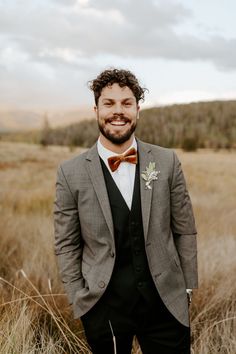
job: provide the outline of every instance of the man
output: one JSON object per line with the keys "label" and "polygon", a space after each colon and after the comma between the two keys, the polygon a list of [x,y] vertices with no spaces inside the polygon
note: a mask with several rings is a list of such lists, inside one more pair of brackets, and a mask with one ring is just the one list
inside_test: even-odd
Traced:
{"label": "man", "polygon": [[90,85],[95,97],[95,111],[100,133],[97,143],[86,152],[64,163],[59,167],[56,189],[55,214],[55,248],[61,276],[70,302],[73,306],[75,318],[81,317],[88,342],[94,354],[107,354],[116,352],[120,354],[131,353],[133,336],[136,335],[142,350],[143,354],[190,354],[190,334],[187,289],[197,288],[196,233],[192,208],[179,161],[173,151],[145,143],[135,138],[134,134],[139,114],[139,101],[144,98],[145,89],[141,88],[136,78],[130,71],[111,69],[101,73]]}

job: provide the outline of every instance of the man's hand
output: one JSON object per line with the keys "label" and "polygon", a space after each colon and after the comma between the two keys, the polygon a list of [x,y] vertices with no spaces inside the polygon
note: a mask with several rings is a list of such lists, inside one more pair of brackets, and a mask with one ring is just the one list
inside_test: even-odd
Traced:
{"label": "man's hand", "polygon": [[188,302],[189,307],[192,301],[192,296],[193,292],[192,289],[186,289],[188,301]]}

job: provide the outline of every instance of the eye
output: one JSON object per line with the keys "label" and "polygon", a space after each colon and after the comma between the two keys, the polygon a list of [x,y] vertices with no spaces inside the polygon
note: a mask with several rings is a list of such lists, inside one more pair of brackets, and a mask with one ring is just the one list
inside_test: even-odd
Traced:
{"label": "eye", "polygon": [[110,102],[106,102],[105,101],[104,106],[109,107],[113,104]]}
{"label": "eye", "polygon": [[132,103],[128,101],[129,102],[126,102],[124,103],[125,107],[129,107],[133,104]]}

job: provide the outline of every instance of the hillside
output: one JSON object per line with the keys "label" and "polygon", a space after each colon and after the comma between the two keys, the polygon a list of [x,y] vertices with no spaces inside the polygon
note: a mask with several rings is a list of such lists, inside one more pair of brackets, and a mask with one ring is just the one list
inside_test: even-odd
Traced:
{"label": "hillside", "polygon": [[0,132],[17,131],[21,130],[25,130],[37,128],[41,128],[40,127],[42,120],[42,116],[38,113],[30,111],[20,110],[0,110]]}
{"label": "hillside", "polygon": [[[136,133],[139,138],[147,142],[173,148],[177,147],[187,150],[195,150],[198,148],[211,148],[215,149],[226,148],[236,148],[236,101],[214,101],[212,102],[204,102],[158,107],[142,110],[140,116]],[[33,142],[45,145],[63,145],[89,147],[96,141],[98,134],[97,123],[95,119],[87,120],[82,121],[58,128],[53,128],[48,125],[39,131],[33,133],[15,134],[2,137],[3,140],[24,141]]]}
{"label": "hillside", "polygon": [[24,110],[10,109],[0,109],[0,132],[16,132],[27,131],[37,129],[41,129],[45,116],[47,116],[49,120],[52,127],[67,125],[76,122],[80,121],[81,119],[90,118],[93,116],[93,111],[86,107],[83,107],[78,109],[61,111],[56,111],[49,112]]}

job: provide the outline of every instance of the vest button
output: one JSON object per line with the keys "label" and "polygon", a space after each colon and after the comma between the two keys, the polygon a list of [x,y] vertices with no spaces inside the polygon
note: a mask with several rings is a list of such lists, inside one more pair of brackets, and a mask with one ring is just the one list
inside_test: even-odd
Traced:
{"label": "vest button", "polygon": [[137,266],[136,269],[137,272],[140,272],[141,271],[141,267]]}
{"label": "vest button", "polygon": [[104,281],[100,281],[98,284],[98,285],[100,288],[104,288],[105,286],[105,282]]}
{"label": "vest button", "polygon": [[138,286],[140,289],[143,285],[143,282],[138,282]]}

